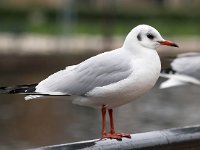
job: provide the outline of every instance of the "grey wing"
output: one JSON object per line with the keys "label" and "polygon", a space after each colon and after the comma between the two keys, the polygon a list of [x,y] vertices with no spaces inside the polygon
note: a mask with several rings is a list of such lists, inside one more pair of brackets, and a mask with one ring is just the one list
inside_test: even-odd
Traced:
{"label": "grey wing", "polygon": [[187,53],[183,55],[181,55],[173,61],[171,65],[173,69],[174,70],[178,73],[191,76],[196,78],[199,79],[200,79],[200,53]]}
{"label": "grey wing", "polygon": [[116,53],[108,52],[100,55],[98,55],[87,60],[83,62],[78,65],[67,68],[56,73],[39,83],[35,91],[43,93],[48,92],[59,92],[66,93],[72,95],[84,95],[91,90],[97,87],[99,87],[111,84],[122,80],[126,78],[130,75],[132,71],[129,62],[131,61],[127,61],[128,58],[124,59],[124,55],[120,53]]}

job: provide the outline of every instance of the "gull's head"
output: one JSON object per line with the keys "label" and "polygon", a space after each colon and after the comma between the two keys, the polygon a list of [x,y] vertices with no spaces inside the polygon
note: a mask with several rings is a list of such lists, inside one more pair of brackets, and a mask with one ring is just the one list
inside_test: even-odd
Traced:
{"label": "gull's head", "polygon": [[125,43],[124,41],[124,46],[129,47],[134,47],[138,46],[150,49],[155,49],[161,45],[165,45],[170,46],[177,47],[179,46],[175,43],[171,41],[163,39],[159,32],[154,28],[148,25],[139,25],[132,29],[132,30],[128,35],[126,38]]}

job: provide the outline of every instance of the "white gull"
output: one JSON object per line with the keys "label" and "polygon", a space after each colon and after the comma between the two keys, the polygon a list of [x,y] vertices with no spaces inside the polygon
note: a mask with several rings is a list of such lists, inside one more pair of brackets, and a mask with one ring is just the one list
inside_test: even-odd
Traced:
{"label": "white gull", "polygon": [[168,80],[161,83],[160,86],[161,89],[168,88],[176,86],[185,85],[191,84],[200,85],[200,53],[190,52],[191,53],[187,53],[179,54],[177,58],[174,59],[170,65],[171,65],[171,68],[166,70],[168,71],[166,72],[162,72],[160,76],[168,79]]}
{"label": "white gull", "polygon": [[[71,96],[74,98],[73,103],[85,106],[88,106],[102,109],[102,138],[120,139],[123,137],[131,138],[129,134],[119,133],[115,132],[113,120],[113,108],[130,102],[145,94],[147,92],[154,86],[159,77],[161,66],[159,57],[155,49],[161,45],[165,45],[178,47],[176,44],[170,41],[164,40],[156,29],[148,25],[138,25],[130,31],[126,38],[122,47],[117,49],[100,54],[90,58],[74,66],[70,66],[65,69],[55,73],[39,83],[31,85],[24,85],[12,87],[4,87],[0,88],[0,93],[10,93],[31,94],[24,98],[28,100],[51,95]],[[106,134],[105,121],[106,110],[108,110],[110,119],[110,132]]]}

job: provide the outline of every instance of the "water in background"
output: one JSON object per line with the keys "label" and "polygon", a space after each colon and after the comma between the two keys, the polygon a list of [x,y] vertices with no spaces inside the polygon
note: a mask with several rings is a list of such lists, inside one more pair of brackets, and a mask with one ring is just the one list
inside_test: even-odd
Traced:
{"label": "water in background", "polygon": [[[78,106],[72,104],[69,97],[59,97],[40,99],[42,100],[25,101],[22,95],[0,95],[0,149],[20,149],[31,148],[48,145],[92,139],[101,137],[101,115],[100,111],[92,108]],[[192,85],[190,86],[175,87],[170,89],[159,90],[157,84],[153,90],[138,100],[118,108],[114,110],[114,118],[117,130],[129,133],[136,133],[162,129],[189,125],[200,124],[200,115],[200,98],[200,88]],[[70,65],[75,64],[89,57],[94,54],[83,54],[85,55],[68,56],[70,55],[38,56],[20,56],[10,55],[0,56],[0,86],[36,83],[45,78],[49,75]],[[159,79],[158,83],[162,81],[163,79]]]}

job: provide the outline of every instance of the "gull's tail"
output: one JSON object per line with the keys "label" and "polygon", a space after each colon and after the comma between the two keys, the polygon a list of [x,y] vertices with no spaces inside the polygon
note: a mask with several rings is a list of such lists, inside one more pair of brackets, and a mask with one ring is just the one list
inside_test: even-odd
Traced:
{"label": "gull's tail", "polygon": [[36,86],[39,84],[31,84],[27,85],[21,85],[6,87],[0,87],[0,94],[19,94],[28,95],[25,98],[25,100],[30,100],[43,97],[44,96],[70,96],[70,94],[60,92],[56,92],[42,93],[36,91]]}

